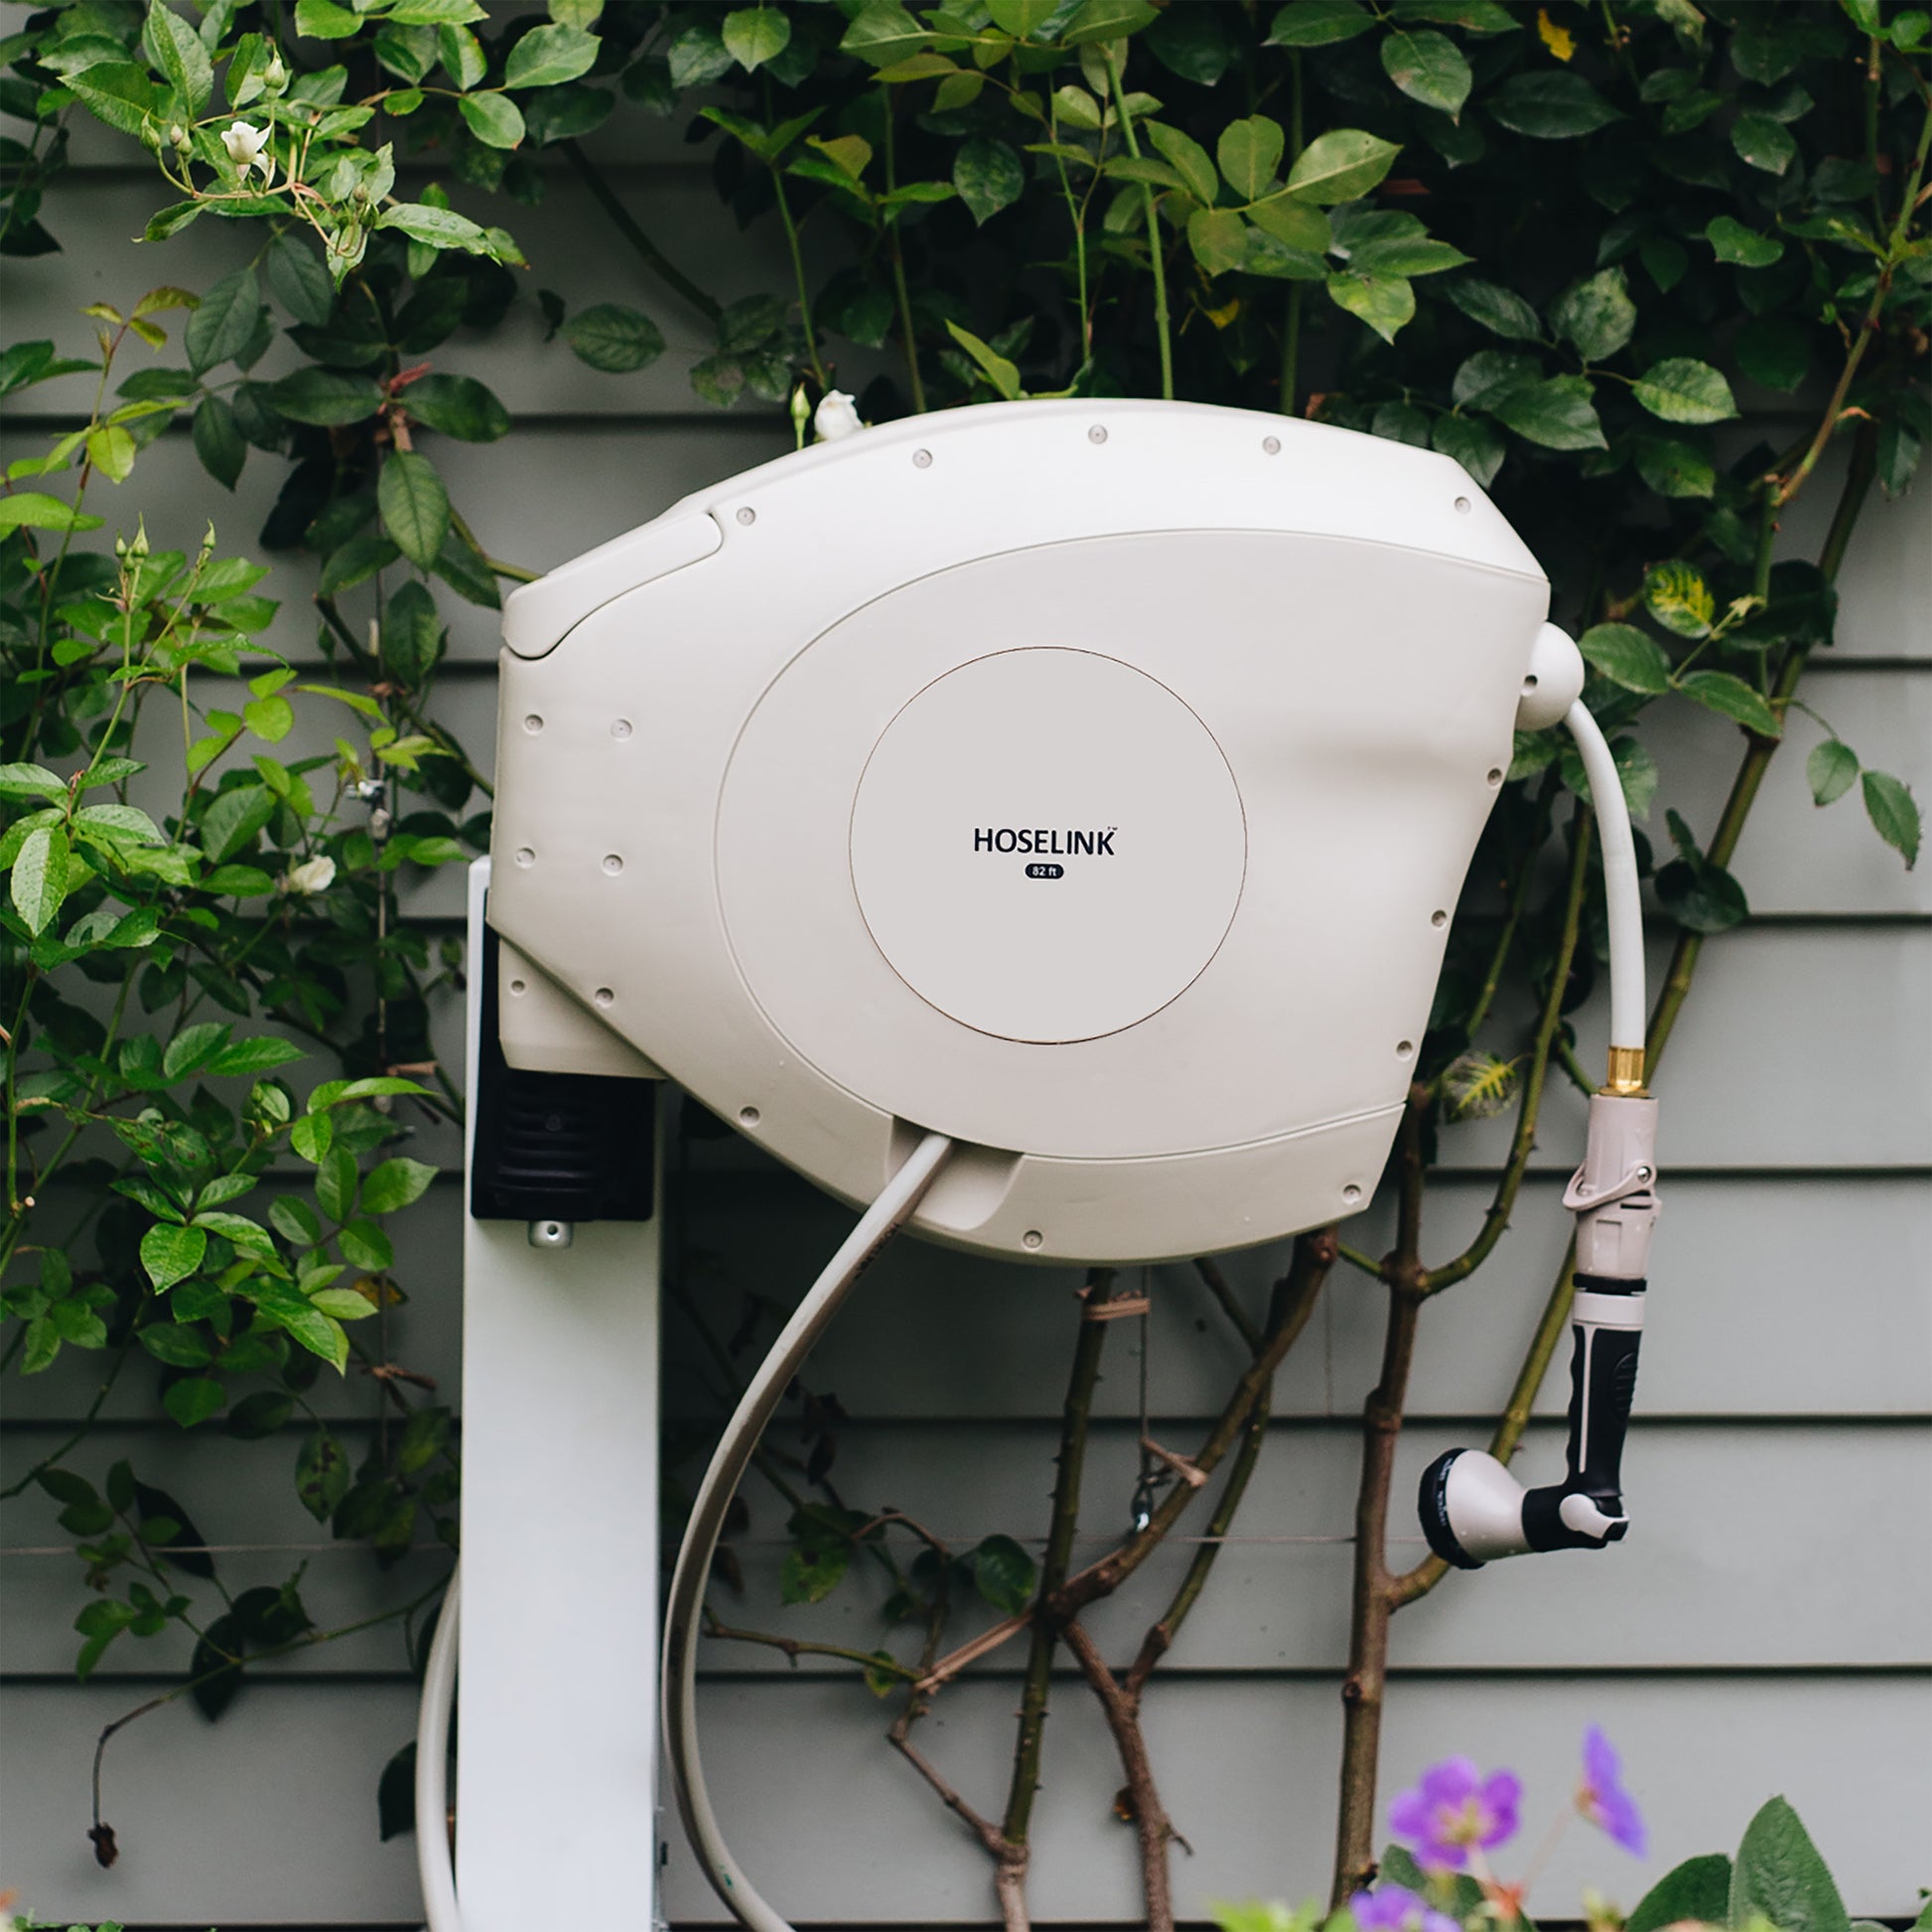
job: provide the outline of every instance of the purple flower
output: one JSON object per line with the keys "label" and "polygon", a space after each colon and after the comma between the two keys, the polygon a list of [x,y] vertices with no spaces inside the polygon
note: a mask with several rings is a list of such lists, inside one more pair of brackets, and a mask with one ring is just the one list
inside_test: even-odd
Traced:
{"label": "purple flower", "polygon": [[1517,1831],[1521,1785],[1514,1773],[1499,1770],[1483,1780],[1472,1760],[1457,1755],[1426,1771],[1418,1789],[1399,1795],[1390,1807],[1392,1832],[1413,1845],[1422,1863],[1432,1868],[1461,1869],[1471,1847],[1486,1851],[1508,1840]]}
{"label": "purple flower", "polygon": [[1447,1915],[1430,1907],[1420,1895],[1400,1885],[1385,1882],[1374,1891],[1359,1891],[1349,1899],[1349,1909],[1360,1932],[1460,1932],[1460,1928]]}
{"label": "purple flower", "polygon": [[1599,1727],[1592,1725],[1586,1732],[1584,1743],[1584,1779],[1577,1794],[1577,1807],[1582,1816],[1635,1856],[1643,1856],[1647,1846],[1647,1829],[1632,1795],[1621,1785],[1619,1757]]}

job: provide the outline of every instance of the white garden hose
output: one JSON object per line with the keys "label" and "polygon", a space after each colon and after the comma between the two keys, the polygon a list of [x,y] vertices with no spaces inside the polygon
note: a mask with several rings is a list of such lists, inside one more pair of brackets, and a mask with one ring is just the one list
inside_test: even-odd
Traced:
{"label": "white garden hose", "polygon": [[814,1343],[860,1276],[912,1212],[952,1151],[946,1135],[927,1134],[901,1166],[825,1268],[778,1337],[745,1393],[705,1473],[683,1538],[666,1612],[662,1700],[672,1784],[691,1844],[714,1889],[739,1921],[753,1932],[792,1932],[791,1925],[761,1898],[743,1873],[720,1833],[704,1781],[697,1739],[695,1701],[696,1651],[704,1594],[729,1506],[765,1426]]}
{"label": "white garden hose", "polygon": [[461,1932],[448,1825],[447,1770],[449,1728],[453,1706],[458,1650],[460,1568],[451,1573],[429,1654],[419,1712],[414,1780],[417,1862],[428,1932]]}
{"label": "white garden hose", "polygon": [[[836,1252],[780,1333],[744,1395],[706,1471],[684,1535],[667,1609],[663,1673],[664,1727],[674,1790],[692,1844],[715,1890],[742,1923],[757,1932],[793,1932],[788,1922],[768,1906],[745,1877],[719,1832],[703,1776],[696,1735],[695,1695],[696,1646],[705,1590],[730,1504],[766,1424],[814,1343],[866,1269],[914,1210],[951,1153],[952,1141],[942,1134],[926,1134]],[[452,1573],[428,1659],[419,1715],[415,1776],[417,1860],[428,1932],[461,1932],[447,1820],[447,1751],[457,1664],[460,1571]]]}
{"label": "white garden hose", "polygon": [[1610,1048],[1642,1051],[1645,1042],[1647,1005],[1640,885],[1630,820],[1614,756],[1593,716],[1580,698],[1570,706],[1564,721],[1577,746],[1589,784],[1601,844],[1608,931],[1611,1011],[1609,1033]]}

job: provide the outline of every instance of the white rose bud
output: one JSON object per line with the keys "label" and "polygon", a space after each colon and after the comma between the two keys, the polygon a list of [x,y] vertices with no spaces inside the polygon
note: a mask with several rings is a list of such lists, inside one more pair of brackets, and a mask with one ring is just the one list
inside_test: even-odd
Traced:
{"label": "white rose bud", "polygon": [[244,177],[251,168],[259,168],[265,182],[272,177],[274,163],[268,151],[270,131],[267,127],[257,128],[244,121],[236,120],[221,135],[223,149]]}
{"label": "white rose bud", "polygon": [[336,875],[336,862],[328,856],[318,856],[291,868],[282,881],[283,891],[291,895],[310,896],[326,891],[334,882]]}
{"label": "white rose bud", "polygon": [[848,393],[834,390],[829,392],[820,400],[814,415],[814,424],[817,440],[827,442],[841,440],[865,427],[858,414],[854,398]]}
{"label": "white rose bud", "polygon": [[262,75],[264,89],[271,93],[279,93],[287,83],[287,70],[278,53],[273,55]]}

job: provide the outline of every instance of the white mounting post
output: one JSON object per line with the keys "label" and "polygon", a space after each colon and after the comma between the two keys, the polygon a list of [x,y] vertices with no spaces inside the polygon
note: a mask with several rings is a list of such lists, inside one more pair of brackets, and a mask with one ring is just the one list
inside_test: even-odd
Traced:
{"label": "white mounting post", "polygon": [[[650,1222],[580,1225],[569,1247],[533,1247],[522,1222],[464,1220],[462,1620],[460,1633],[457,1880],[464,1932],[526,1932],[535,1925],[648,1928],[656,1923],[657,1619],[660,1208]],[[483,1012],[483,907],[490,862],[480,859],[469,872],[468,1092],[476,1094],[482,1030],[497,1018]]]}

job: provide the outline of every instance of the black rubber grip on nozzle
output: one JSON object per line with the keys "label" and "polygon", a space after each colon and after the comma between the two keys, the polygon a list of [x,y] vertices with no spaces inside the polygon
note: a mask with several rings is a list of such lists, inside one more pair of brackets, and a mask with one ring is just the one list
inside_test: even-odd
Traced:
{"label": "black rubber grip on nozzle", "polygon": [[[1620,1462],[1636,1382],[1641,1331],[1573,1324],[1572,1385],[1566,1478],[1562,1484],[1527,1492],[1522,1516],[1525,1534],[1533,1549],[1597,1548],[1621,1538],[1625,1532],[1620,1487]],[[1573,1527],[1562,1518],[1563,1503],[1572,1496],[1582,1496],[1612,1523],[1597,1535]]]}

